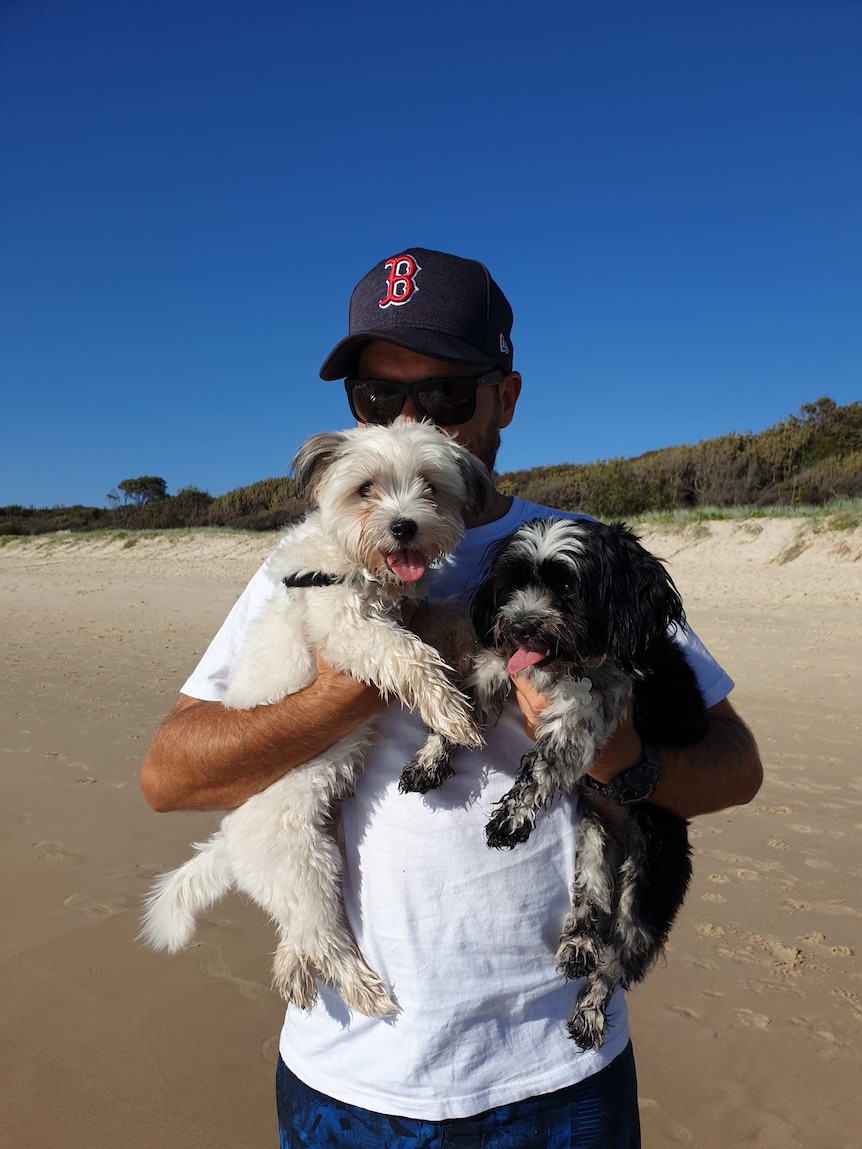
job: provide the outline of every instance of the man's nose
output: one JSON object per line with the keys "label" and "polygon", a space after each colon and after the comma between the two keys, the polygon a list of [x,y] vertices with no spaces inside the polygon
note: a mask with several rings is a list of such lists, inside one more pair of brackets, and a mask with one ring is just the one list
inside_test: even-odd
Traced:
{"label": "man's nose", "polygon": [[414,399],[410,396],[406,396],[401,412],[401,416],[409,419],[412,421],[422,421],[423,415],[418,410],[415,404]]}

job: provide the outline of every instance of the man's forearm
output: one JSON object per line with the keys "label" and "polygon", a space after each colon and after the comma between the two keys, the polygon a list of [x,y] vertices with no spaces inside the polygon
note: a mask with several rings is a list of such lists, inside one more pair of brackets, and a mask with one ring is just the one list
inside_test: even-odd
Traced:
{"label": "man's forearm", "polygon": [[[709,724],[707,733],[700,742],[684,748],[662,747],[662,777],[652,802],[683,818],[689,818],[751,801],[762,783],[762,768],[756,742],[749,730],[726,698],[708,710]],[[608,782],[637,761],[641,752],[641,741],[630,719],[621,724],[608,741],[601,755],[589,773],[599,781]]]}
{"label": "man's forearm", "polygon": [[309,688],[277,703],[248,710],[231,710],[216,702],[206,702],[184,697],[156,732],[142,768],[141,787],[148,802],[156,811],[233,809],[291,769],[317,756],[385,705],[375,690],[336,673],[322,673]]}
{"label": "man's forearm", "polygon": [[753,735],[726,700],[709,710],[709,730],[699,743],[680,749],[662,747],[663,770],[661,782],[652,799],[654,803],[683,818],[689,818],[749,802],[759,790],[763,776],[759,753]]}

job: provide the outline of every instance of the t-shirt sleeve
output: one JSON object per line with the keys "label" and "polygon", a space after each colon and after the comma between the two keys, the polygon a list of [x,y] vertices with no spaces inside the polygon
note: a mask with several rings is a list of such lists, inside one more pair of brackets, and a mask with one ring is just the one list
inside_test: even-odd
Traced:
{"label": "t-shirt sleeve", "polygon": [[714,705],[726,697],[734,687],[734,682],[712,656],[694,631],[686,628],[677,630],[672,636],[682,649],[696,677],[707,708]]}
{"label": "t-shirt sleeve", "polygon": [[224,696],[249,626],[268,599],[278,589],[270,575],[268,560],[254,575],[215,636],[195,669],[181,688],[182,694],[204,701],[222,701]]}

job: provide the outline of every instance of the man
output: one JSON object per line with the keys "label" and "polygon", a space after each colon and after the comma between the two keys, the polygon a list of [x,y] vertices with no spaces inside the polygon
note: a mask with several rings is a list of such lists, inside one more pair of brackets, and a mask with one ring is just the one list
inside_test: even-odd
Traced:
{"label": "man", "polygon": [[[393,989],[401,1009],[394,1021],[351,1016],[338,997],[322,987],[320,1001],[308,1014],[287,1009],[277,1079],[281,1145],[446,1146],[638,1146],[636,1083],[623,994],[613,999],[607,1040],[600,1051],[580,1052],[563,1027],[577,990],[554,969],[554,955],[573,877],[576,802],[562,797],[544,817],[539,831],[512,853],[488,850],[482,829],[494,804],[508,788],[546,702],[518,675],[512,700],[478,752],[458,752],[455,777],[427,796],[399,794],[397,780],[425,736],[418,718],[393,705],[379,718],[375,748],[354,797],[342,809],[346,861],[344,895],[349,921],[366,959]],[[351,410],[360,424],[429,416],[493,469],[500,433],[513,419],[522,379],[512,368],[511,307],[481,263],[414,247],[381,263],[359,282],[351,299],[349,332],[323,364],[322,379],[345,379]],[[319,677],[306,691],[249,712],[228,711],[220,704],[238,648],[269,583],[260,571],[242,596],[155,736],[142,771],[143,792],[155,810],[232,808],[335,742],[385,705],[375,690],[340,675],[319,659]],[[592,773],[613,798],[623,782],[638,781],[642,796],[685,818],[751,800],[763,777],[755,743],[726,698],[733,684],[691,633],[681,638],[709,707],[710,727],[704,742],[684,750],[663,749],[661,766],[642,767],[640,738],[629,720],[614,733]],[[472,522],[457,553],[434,573],[433,594],[468,596],[484,576],[488,547],[528,519],[555,512],[498,494],[486,514]]]}

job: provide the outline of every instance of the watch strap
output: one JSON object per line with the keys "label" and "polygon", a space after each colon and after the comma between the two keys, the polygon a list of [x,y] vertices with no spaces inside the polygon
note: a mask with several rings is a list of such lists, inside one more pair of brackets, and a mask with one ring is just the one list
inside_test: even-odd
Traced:
{"label": "watch strap", "polygon": [[623,771],[608,783],[599,782],[587,774],[581,779],[582,783],[590,789],[622,805],[629,805],[648,800],[657,790],[662,774],[662,757],[660,747],[655,742],[643,740],[641,757],[637,763]]}

